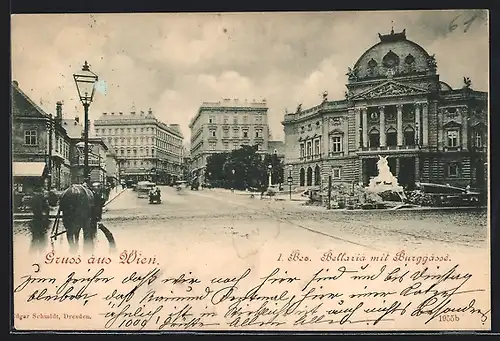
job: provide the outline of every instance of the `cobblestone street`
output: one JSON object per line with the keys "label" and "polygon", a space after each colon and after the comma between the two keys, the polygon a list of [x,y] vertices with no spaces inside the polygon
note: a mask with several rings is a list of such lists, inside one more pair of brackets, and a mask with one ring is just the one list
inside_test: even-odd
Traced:
{"label": "cobblestone street", "polygon": [[[205,245],[234,248],[239,257],[245,257],[263,248],[275,253],[304,248],[321,250],[340,249],[352,252],[394,252],[405,249],[415,252],[453,252],[472,253],[486,250],[487,226],[487,211],[460,211],[456,210],[442,211],[393,211],[389,210],[373,211],[328,211],[320,207],[309,207],[298,201],[260,199],[259,194],[252,199],[248,193],[235,193],[225,190],[212,190],[192,191],[186,188],[179,192],[171,187],[162,187],[162,204],[149,204],[147,199],[139,198],[136,192],[127,189],[107,205],[102,221],[114,234],[118,248],[132,248],[153,241],[163,243],[167,250],[174,250],[180,247],[184,250]],[[29,234],[26,223],[14,222],[14,245],[16,253],[29,245]],[[63,234],[56,242],[56,248],[67,248],[66,238]],[[98,237],[99,247],[107,247],[106,238],[99,232]]]}

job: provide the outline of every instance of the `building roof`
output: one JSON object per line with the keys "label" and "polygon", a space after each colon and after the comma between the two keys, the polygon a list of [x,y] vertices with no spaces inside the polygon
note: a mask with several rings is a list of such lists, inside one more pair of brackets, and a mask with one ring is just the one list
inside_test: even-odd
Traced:
{"label": "building roof", "polygon": [[[48,114],[38,105],[25,93],[20,89],[19,84],[15,79],[12,83],[13,94],[14,100],[16,96],[16,95],[21,97],[22,99],[26,101],[43,117],[48,119],[50,118],[49,114]],[[16,109],[14,105],[14,110]],[[25,113],[20,113],[23,114]]]}
{"label": "building roof", "polygon": [[77,139],[82,138],[83,128],[82,124],[75,119],[62,119],[61,124],[66,130],[67,134],[70,138]]}
{"label": "building roof", "polygon": [[105,112],[96,120],[94,122],[94,126],[96,127],[108,125],[117,125],[138,124],[141,120],[144,123],[150,123],[158,125],[161,128],[183,139],[183,136],[179,124],[171,124],[169,125],[159,120],[154,116],[153,112],[150,108],[146,114],[144,111],[137,112],[134,111],[129,113],[117,112],[118,113],[113,112],[109,113]]}
{"label": "building roof", "polygon": [[413,72],[424,72],[429,70],[429,59],[432,58],[425,49],[418,44],[406,38],[406,29],[399,33],[394,33],[393,29],[390,34],[385,35],[379,34],[380,41],[365,51],[355,64],[354,69],[358,78],[363,78],[372,76],[371,69],[379,69],[379,72],[384,72],[386,68],[390,68],[391,66],[395,66],[401,69],[412,67]]}

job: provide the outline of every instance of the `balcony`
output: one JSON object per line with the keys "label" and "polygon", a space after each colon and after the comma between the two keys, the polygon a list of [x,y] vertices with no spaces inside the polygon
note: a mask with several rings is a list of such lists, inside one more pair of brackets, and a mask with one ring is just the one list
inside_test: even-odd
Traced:
{"label": "balcony", "polygon": [[417,145],[404,145],[400,146],[381,146],[363,147],[359,149],[358,154],[361,153],[369,153],[367,154],[374,153],[372,154],[381,153],[385,153],[394,151],[395,152],[413,152],[421,150],[421,147]]}
{"label": "balcony", "polygon": [[344,156],[344,151],[330,151],[328,155],[330,156],[328,157],[340,157]]}

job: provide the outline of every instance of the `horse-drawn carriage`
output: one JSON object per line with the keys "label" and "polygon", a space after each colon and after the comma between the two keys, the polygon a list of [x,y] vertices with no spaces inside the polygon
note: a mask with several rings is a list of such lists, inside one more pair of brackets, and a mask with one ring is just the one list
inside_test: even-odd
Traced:
{"label": "horse-drawn carriage", "polygon": [[138,182],[136,187],[136,191],[138,194],[138,198],[149,198],[149,196],[150,190],[156,187],[156,184],[152,182],[148,181],[141,181],[139,182]]}
{"label": "horse-drawn carriage", "polygon": [[150,190],[149,193],[149,203],[152,204],[158,203],[159,205],[161,202],[161,192],[159,188],[155,186],[155,187]]}

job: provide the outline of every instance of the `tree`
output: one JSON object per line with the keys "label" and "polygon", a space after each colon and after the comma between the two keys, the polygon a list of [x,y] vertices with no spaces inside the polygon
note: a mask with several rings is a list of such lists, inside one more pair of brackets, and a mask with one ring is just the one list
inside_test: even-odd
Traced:
{"label": "tree", "polygon": [[223,171],[223,167],[229,157],[229,153],[217,153],[211,155],[207,158],[207,162],[205,172],[207,180],[217,186],[223,185],[225,181],[225,176]]}

